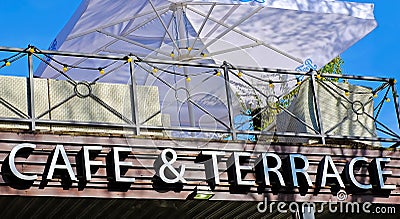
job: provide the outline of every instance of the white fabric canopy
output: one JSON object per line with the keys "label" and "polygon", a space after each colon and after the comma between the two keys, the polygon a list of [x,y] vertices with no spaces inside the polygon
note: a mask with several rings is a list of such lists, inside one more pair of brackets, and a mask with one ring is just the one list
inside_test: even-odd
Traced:
{"label": "white fabric canopy", "polygon": [[[101,54],[134,54],[146,60],[176,60],[201,63],[214,63],[221,64],[224,60],[236,66],[253,66],[274,68],[306,70],[310,68],[320,68],[370,32],[376,27],[372,4],[354,3],[339,1],[309,0],[161,0],[84,0],[68,23],[51,44],[50,49],[54,50]],[[156,66],[176,74],[160,71],[158,75],[177,89],[188,89],[192,98],[223,121],[227,121],[224,82],[221,77],[210,78],[205,69],[178,68],[171,66]],[[145,70],[151,71],[151,66],[137,66],[136,80],[138,84],[159,86],[161,103],[163,107],[163,113],[176,114],[176,108],[173,104],[179,94],[152,77]],[[112,62],[68,57],[57,57],[58,62],[76,66],[113,67]],[[128,83],[130,76],[128,68],[124,65],[98,81],[117,83]],[[98,77],[98,72],[79,69],[70,69],[67,73],[72,79],[90,81]],[[65,78],[42,62],[35,74],[40,77],[64,79]],[[188,124],[187,117],[180,114],[171,120],[173,124]],[[275,86],[275,92],[281,92],[292,85],[289,83],[282,86]],[[265,75],[279,80],[289,80],[288,76]],[[195,111],[197,126],[203,113]],[[191,76],[190,86],[181,75]],[[62,68],[60,64],[49,61],[55,66]],[[187,111],[183,110],[181,114],[186,115]]]}

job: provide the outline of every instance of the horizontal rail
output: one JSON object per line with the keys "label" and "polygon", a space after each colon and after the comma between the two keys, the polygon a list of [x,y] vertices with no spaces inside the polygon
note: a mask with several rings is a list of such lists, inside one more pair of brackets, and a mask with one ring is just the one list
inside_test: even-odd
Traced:
{"label": "horizontal rail", "polygon": [[[134,55],[130,54],[124,55],[117,55],[95,54],[88,53],[68,52],[64,51],[42,50],[35,50],[35,53],[39,54],[48,55],[53,55],[75,57],[116,60],[127,60],[129,56],[138,58],[133,61],[154,64],[177,65],[191,67],[197,67],[217,69],[222,67],[221,65],[213,64],[208,64],[196,63],[181,61],[173,61],[153,59],[143,59]],[[236,66],[228,65],[228,69],[233,70],[252,71],[257,72],[274,73],[278,73],[292,75],[302,76],[309,75],[309,72],[302,72],[291,70],[260,67],[242,66]],[[360,80],[374,81],[387,82],[394,80],[394,78],[373,77],[369,76],[342,75],[329,74],[321,74],[322,77],[334,78],[338,78]],[[0,46],[0,51],[9,52],[30,53],[29,49],[20,48],[6,47]]]}
{"label": "horizontal rail", "polygon": [[[140,124],[137,117],[134,123],[130,122],[120,123],[94,122],[75,121],[46,119],[41,119],[31,115],[30,118],[8,118],[0,117],[0,122],[7,123],[19,123],[27,125],[31,131],[35,131],[35,127],[31,124],[40,125],[81,126],[96,127],[103,129],[123,129],[134,134],[143,131],[152,131],[161,132],[166,131],[187,132],[186,136],[190,138],[194,136],[189,134],[190,132],[207,133],[212,133],[217,134],[213,138],[221,140],[236,140],[234,135],[250,135],[259,137],[263,136],[297,138],[340,140],[349,140],[375,142],[400,142],[399,138],[376,137],[331,135],[322,132],[313,134],[306,132],[298,133],[289,131],[285,132],[271,131],[270,132],[255,130],[240,130],[234,125],[232,119],[230,126],[213,128],[190,127],[182,126],[178,127],[174,126],[152,126]],[[206,64],[191,62],[169,60],[147,59],[143,59],[137,56],[130,54],[129,56],[123,55],[109,55],[47,50],[41,50],[34,47],[22,48],[0,47],[0,52],[9,52],[27,54],[30,58],[33,52],[36,55],[44,55],[74,57],[109,60],[122,61],[131,65],[131,72],[134,68],[134,63],[145,63],[155,67],[155,65],[170,65],[224,70],[225,74],[235,74],[235,71],[246,71],[301,76],[310,76],[312,80],[320,80],[322,78],[369,81],[383,83],[376,90],[372,90],[370,96],[375,95],[379,91],[392,89],[393,96],[398,120],[400,126],[400,113],[395,85],[395,79],[391,78],[349,75],[325,74],[320,74],[317,72],[302,72],[290,70],[258,67],[246,66],[234,66],[230,63],[218,64]],[[27,85],[27,89],[32,87],[31,99],[32,101],[34,96],[33,81],[33,75],[29,74]],[[104,102],[104,106],[111,112],[118,117],[123,117],[124,115],[120,113]],[[240,76],[236,75],[239,79],[244,80],[248,86],[261,95],[267,96],[250,83],[246,81]],[[33,102],[27,99],[27,106],[33,115],[35,108]],[[307,127],[313,129],[310,125],[293,115],[289,114]],[[224,79],[227,86],[231,83],[228,75]],[[132,109],[136,116],[138,106],[133,104]],[[33,73],[33,66],[28,64],[29,72]],[[312,104],[318,103],[318,97],[315,96]],[[49,114],[53,109],[45,111],[42,116]],[[311,89],[312,95],[316,95],[317,90]],[[136,93],[136,88],[132,87],[131,93]],[[233,118],[232,112],[227,112],[229,117]],[[318,121],[321,119],[322,115],[316,115]],[[131,84],[136,85],[135,79],[132,79]],[[213,117],[212,112],[208,114],[218,121],[217,117]],[[190,102],[196,105],[196,102],[189,98]],[[77,83],[75,83],[75,93],[78,87]],[[346,93],[340,96],[346,99]],[[353,104],[350,109],[358,106]],[[262,80],[260,76],[254,79]],[[16,106],[10,105],[9,108],[13,108]],[[381,125],[377,120],[375,124]],[[202,106],[198,105],[201,111]],[[99,98],[99,103],[103,103]],[[208,112],[205,108],[203,111]],[[86,85],[90,88],[91,85]],[[64,104],[63,101],[60,105]]]}
{"label": "horizontal rail", "polygon": [[[255,131],[250,131],[236,130],[236,133],[240,135],[253,135],[273,137],[286,137],[309,138],[319,138],[324,137],[331,140],[361,140],[365,141],[394,142],[399,142],[399,138],[364,137],[360,136],[358,137],[350,136],[328,135],[313,134],[307,133],[285,132],[277,132]],[[66,126],[64,125],[73,126],[95,127],[103,129],[112,128],[126,129],[128,131],[136,129],[136,125],[123,124],[107,123],[91,122],[69,121],[45,120],[35,120],[36,124],[44,126],[49,125],[53,125]],[[176,131],[191,132],[224,134],[228,135],[232,133],[230,133],[229,129],[210,129],[194,127],[172,127],[150,126],[141,125],[140,127],[141,131]],[[18,123],[29,125],[31,123],[31,119],[4,118],[0,118],[0,122],[11,123],[9,122]]]}

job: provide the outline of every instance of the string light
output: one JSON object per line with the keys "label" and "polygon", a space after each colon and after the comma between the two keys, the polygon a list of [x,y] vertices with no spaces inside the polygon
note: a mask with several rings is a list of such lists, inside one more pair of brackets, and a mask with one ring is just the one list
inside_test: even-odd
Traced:
{"label": "string light", "polygon": [[189,47],[186,49],[190,52],[192,49],[193,48]]}
{"label": "string light", "polygon": [[175,57],[175,55],[173,51],[170,53],[170,57],[173,58]]}
{"label": "string light", "polygon": [[373,93],[373,97],[376,98],[378,97],[377,93]]}
{"label": "string light", "polygon": [[321,79],[321,75],[319,74],[317,74],[316,77],[319,81]]}
{"label": "string light", "polygon": [[298,78],[296,78],[297,82],[297,85],[301,85],[301,80]]}
{"label": "string light", "polygon": [[269,81],[269,86],[270,88],[274,88],[274,85],[272,81]]}
{"label": "string light", "polygon": [[346,91],[345,94],[345,96],[349,96],[349,91]]}
{"label": "string light", "polygon": [[242,77],[243,75],[243,74],[240,70],[237,75],[239,76],[237,77]]}
{"label": "string light", "polygon": [[190,77],[186,77],[186,81],[189,82],[191,81],[191,78]]}
{"label": "string light", "polygon": [[153,68],[152,72],[155,73],[159,72],[158,71],[158,69],[157,68]]}
{"label": "string light", "polygon": [[216,76],[219,76],[217,77],[221,76],[221,72],[219,71],[218,71],[216,72]]}
{"label": "string light", "polygon": [[390,102],[390,98],[386,98],[385,100],[386,102]]}
{"label": "string light", "polygon": [[68,67],[66,66],[63,67],[63,72],[67,72],[68,71]]}
{"label": "string light", "polygon": [[30,53],[34,53],[35,51],[34,47],[30,47],[29,51]]}
{"label": "string light", "polygon": [[208,56],[204,53],[201,53],[202,58],[203,57],[205,57]]}
{"label": "string light", "polygon": [[128,58],[127,61],[129,63],[133,62],[132,61],[132,58]]}
{"label": "string light", "polygon": [[6,61],[5,63],[5,67],[6,65],[7,67],[11,65],[12,64],[8,61]]}
{"label": "string light", "polygon": [[104,74],[105,73],[104,69],[100,68],[99,71],[100,74]]}

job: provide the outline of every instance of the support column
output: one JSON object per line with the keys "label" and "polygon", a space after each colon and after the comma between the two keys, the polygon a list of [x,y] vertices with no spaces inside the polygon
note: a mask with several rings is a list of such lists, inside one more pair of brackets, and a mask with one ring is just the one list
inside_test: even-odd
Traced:
{"label": "support column", "polygon": [[236,140],[237,139],[236,132],[234,125],[233,111],[232,106],[232,97],[229,80],[229,72],[228,65],[224,60],[223,67],[224,73],[225,85],[227,100],[228,113],[230,125],[230,131],[232,135],[232,140]]}
{"label": "support column", "polygon": [[30,126],[30,130],[35,132],[36,128],[35,108],[34,93],[34,85],[33,66],[32,53],[28,53],[28,68],[29,72],[27,84],[27,92],[28,110],[28,114],[30,118],[31,121]]}
{"label": "support column", "polygon": [[312,71],[311,74],[311,83],[313,95],[313,100],[315,104],[316,116],[316,118],[321,138],[321,143],[324,144],[325,144],[325,134],[324,132],[322,118],[320,109],[319,100],[316,87],[317,85],[315,78],[315,71]]}
{"label": "support column", "polygon": [[132,96],[131,100],[132,118],[133,121],[135,126],[135,133],[136,135],[140,135],[140,125],[138,109],[137,92],[137,87],[135,77],[135,72],[134,68],[135,63],[132,58],[133,57],[128,57],[128,62],[130,66],[131,84],[131,92]]}
{"label": "support column", "polygon": [[396,89],[396,85],[394,80],[393,78],[391,83],[392,91],[394,102],[396,113],[398,124],[399,129],[400,127],[400,111],[399,106],[398,95]]}

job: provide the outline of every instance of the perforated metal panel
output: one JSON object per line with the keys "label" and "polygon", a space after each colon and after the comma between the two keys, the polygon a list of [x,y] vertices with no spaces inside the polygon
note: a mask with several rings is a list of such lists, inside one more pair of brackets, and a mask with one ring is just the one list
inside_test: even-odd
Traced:
{"label": "perforated metal panel", "polygon": [[[365,87],[352,85],[344,83],[339,83],[327,81],[322,83],[317,81],[316,89],[319,101],[324,132],[328,135],[345,136],[376,137],[376,129],[373,118],[374,103],[372,97],[372,89]],[[297,96],[288,109],[291,112],[297,117],[318,131],[317,119],[313,97],[311,84],[308,80],[302,84]],[[277,115],[276,130],[279,132],[314,133],[316,132],[285,112],[283,112]],[[281,141],[301,143],[310,143],[308,139],[285,137],[287,138],[280,138]],[[358,141],[364,143],[379,146],[379,142],[370,142]]]}
{"label": "perforated metal panel", "polygon": [[[23,77],[0,76],[0,116],[4,118],[23,119],[29,118],[28,108],[27,83],[27,78]],[[34,79],[34,88],[35,116],[38,116],[46,110],[48,109],[48,98],[47,79]],[[28,129],[29,125],[25,123],[10,122],[8,123],[0,123],[1,128],[6,129]],[[49,130],[51,126],[45,125],[40,125],[36,127],[39,130]],[[44,119],[49,119],[48,115],[46,115],[41,118]]]}
{"label": "perforated metal panel", "polygon": [[[105,126],[101,127],[74,125],[74,123],[89,123],[104,124],[131,125],[135,123],[132,117],[132,94],[130,85],[119,84],[99,83],[92,84],[82,83],[76,84],[66,81],[61,81],[49,79],[42,79],[34,78],[34,87],[35,113],[38,120],[46,121],[47,120],[71,123],[67,125],[38,125],[35,129],[60,132],[90,132],[114,134],[121,134],[132,133],[132,129],[120,128],[113,128]],[[25,120],[29,119],[28,112],[28,89],[27,78],[18,77],[0,76],[0,83],[0,118],[14,120],[6,123],[0,123],[0,128],[7,129],[29,129],[29,123],[18,122],[18,119]],[[158,88],[151,86],[137,86],[138,114],[139,123],[143,126],[162,126],[159,99]],[[162,132],[146,131],[141,134],[161,135]]]}

